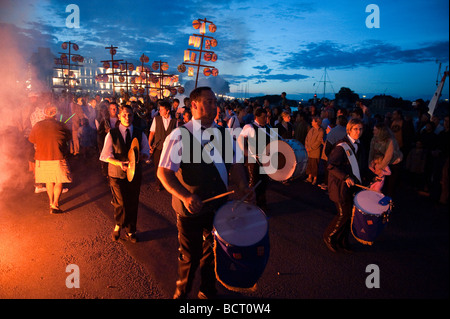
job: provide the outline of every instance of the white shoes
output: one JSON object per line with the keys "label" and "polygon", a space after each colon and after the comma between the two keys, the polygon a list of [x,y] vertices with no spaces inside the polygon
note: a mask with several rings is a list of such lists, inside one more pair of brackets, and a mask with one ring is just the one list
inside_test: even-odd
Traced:
{"label": "white shoes", "polygon": [[[37,186],[36,185],[35,190],[34,192],[37,194],[38,193],[46,192],[46,188],[45,186],[41,187],[42,186]],[[62,191],[62,193],[66,193],[70,190],[67,188],[63,188]]]}

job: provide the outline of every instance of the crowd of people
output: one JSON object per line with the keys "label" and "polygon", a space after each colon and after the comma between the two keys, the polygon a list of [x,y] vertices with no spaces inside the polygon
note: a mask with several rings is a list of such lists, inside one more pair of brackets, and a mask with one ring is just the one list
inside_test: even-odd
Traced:
{"label": "crowd of people", "polygon": [[[192,275],[199,265],[205,273],[202,296],[213,295],[212,274],[211,230],[214,211],[226,198],[211,205],[202,205],[202,199],[225,192],[228,186],[228,178],[233,170],[238,177],[236,182],[242,193],[253,193],[251,197],[262,210],[268,209],[265,194],[270,178],[260,173],[258,159],[251,163],[247,158],[255,155],[246,153],[244,165],[217,165],[214,169],[205,163],[196,166],[191,163],[173,163],[170,155],[178,140],[167,137],[185,128],[192,138],[193,122],[200,121],[208,127],[218,128],[225,135],[223,128],[242,128],[240,133],[245,143],[256,130],[276,128],[280,139],[295,139],[304,145],[308,156],[305,181],[328,191],[331,200],[336,203],[338,214],[324,233],[324,240],[329,250],[348,249],[349,214],[352,204],[349,189],[359,182],[394,199],[401,182],[413,186],[414,190],[440,204],[448,204],[449,116],[442,118],[431,116],[423,105],[416,105],[417,119],[403,115],[401,109],[385,114],[371,114],[370,108],[358,100],[351,109],[336,106],[335,101],[324,99],[309,105],[289,105],[284,92],[278,105],[274,105],[267,99],[261,104],[259,100],[217,100],[211,88],[198,88],[181,102],[177,99],[147,100],[140,98],[119,98],[95,96],[60,97],[56,96],[30,97],[30,130],[25,134],[35,146],[30,159],[36,175],[36,192],[46,188],[49,197],[51,213],[62,213],[57,203],[64,189],[62,184],[71,182],[70,170],[65,159],[70,155],[76,160],[100,160],[102,173],[109,182],[113,199],[115,226],[111,237],[117,241],[123,228],[126,233],[126,238],[132,242],[137,242],[136,230],[137,212],[142,175],[142,162],[153,163],[155,170],[155,191],[167,190],[173,197],[172,205],[177,215],[180,246],[179,277],[175,298],[185,297],[192,285]],[[128,156],[133,138],[137,138],[140,154],[133,181],[127,180]],[[46,178],[53,169],[57,171],[58,181],[50,181]],[[216,188],[207,185],[206,179],[223,180],[214,184]],[[53,138],[52,149],[48,149],[48,138]],[[208,141],[200,141],[203,149]],[[209,230],[209,235],[205,237],[204,229]],[[354,165],[351,156],[356,155]],[[204,217],[191,218],[197,214]],[[245,145],[238,145],[246,151]]]}
{"label": "crowd of people", "polygon": [[[370,108],[358,100],[351,109],[336,106],[333,100],[323,99],[314,104],[289,106],[284,91],[279,103],[275,105],[266,100],[224,100],[218,101],[215,121],[219,126],[231,128],[243,127],[254,122],[256,109],[266,110],[266,122],[273,128],[277,128],[279,136],[284,139],[296,139],[305,146],[308,156],[307,175],[305,181],[326,190],[328,181],[327,159],[333,146],[346,135],[345,127],[350,118],[360,118],[363,122],[362,144],[369,155],[369,167],[376,176],[374,183],[383,179],[383,187],[379,190],[392,197],[400,180],[404,181],[422,196],[428,196],[438,203],[448,203],[448,184],[446,180],[448,163],[448,115],[443,118],[428,114],[426,106],[417,104],[414,109],[415,116],[403,115],[401,109],[383,114],[371,114]],[[127,99],[87,95],[69,98],[65,96],[48,94],[43,96],[30,95],[30,128],[45,117],[44,106],[49,103],[58,107],[57,119],[61,122],[66,122],[72,135],[67,152],[73,156],[86,159],[98,155],[102,148],[106,134],[118,123],[118,111],[121,104],[129,104],[135,114],[133,124],[144,132],[149,139],[153,162],[158,163],[165,137],[175,128],[188,122],[192,117],[189,98],[185,98],[182,105],[178,99],[164,100],[148,100],[132,97]],[[36,183],[36,192],[44,191],[45,187]],[[103,174],[107,177],[107,165],[103,163]],[[156,191],[162,190],[160,183],[156,181]]]}

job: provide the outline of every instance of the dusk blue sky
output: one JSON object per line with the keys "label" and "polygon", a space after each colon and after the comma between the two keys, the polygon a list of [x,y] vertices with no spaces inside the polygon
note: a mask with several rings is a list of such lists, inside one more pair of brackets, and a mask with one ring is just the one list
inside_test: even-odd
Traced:
{"label": "dusk blue sky", "polygon": [[[176,67],[182,62],[184,50],[188,48],[188,37],[196,31],[192,27],[192,20],[205,17],[216,24],[218,32],[211,34],[219,41],[215,50],[219,60],[213,64],[219,69],[219,78],[208,77],[203,84],[221,85],[222,81],[229,81],[231,93],[248,92],[246,96],[287,93],[288,98],[311,98],[315,92],[320,98],[323,94],[323,78],[325,66],[328,74],[326,92],[330,94],[337,93],[341,87],[348,87],[360,95],[370,97],[383,93],[412,100],[417,98],[430,99],[436,89],[438,61],[442,62],[443,68],[449,64],[449,0],[368,1],[356,0],[347,1],[323,0],[299,1],[295,0],[273,1],[227,1],[223,0],[205,1],[192,0],[176,1],[97,1],[93,0],[47,1],[20,1],[0,0],[1,6],[0,22],[2,28],[8,28],[20,41],[20,47],[30,55],[40,46],[50,47],[53,53],[59,52],[63,41],[75,41],[80,47],[80,54],[100,61],[108,58],[106,46],[114,45],[119,47],[117,57],[128,61],[137,60],[143,52],[153,60],[168,61],[171,72],[177,74]],[[66,28],[66,7],[71,3],[80,7],[80,29]],[[380,28],[368,28],[366,6],[373,3],[380,9]],[[448,98],[448,80],[443,92],[443,98]],[[188,79],[185,73],[182,82]]]}

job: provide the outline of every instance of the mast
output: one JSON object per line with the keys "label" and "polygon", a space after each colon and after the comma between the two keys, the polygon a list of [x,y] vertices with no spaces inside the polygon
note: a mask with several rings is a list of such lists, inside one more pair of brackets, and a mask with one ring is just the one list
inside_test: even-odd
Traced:
{"label": "mast", "polygon": [[[323,76],[322,76],[320,81],[317,82],[321,83],[323,82],[323,98],[325,98],[326,92],[326,84],[329,83],[330,83],[332,89],[334,93],[334,89],[332,85],[331,84],[332,82],[329,80],[327,80],[327,67],[325,67]],[[320,87],[320,84],[319,84],[316,89],[315,94],[316,94]],[[323,78],[323,81],[322,80]]]}
{"label": "mast", "polygon": [[448,66],[447,66],[443,76],[429,104],[428,105],[429,111],[428,111],[431,116],[433,115],[434,111],[438,101],[441,96],[442,91],[444,86],[446,77],[449,75]]}

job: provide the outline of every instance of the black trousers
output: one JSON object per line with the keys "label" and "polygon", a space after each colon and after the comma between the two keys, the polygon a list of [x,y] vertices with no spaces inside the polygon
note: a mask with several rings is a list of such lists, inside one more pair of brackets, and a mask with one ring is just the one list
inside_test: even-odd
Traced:
{"label": "black trousers", "polygon": [[341,203],[335,202],[337,210],[337,214],[328,226],[324,233],[324,238],[328,240],[332,245],[339,247],[348,247],[348,241],[351,230],[351,221],[353,205],[353,201],[347,201]]}
{"label": "black trousers", "polygon": [[257,206],[263,209],[263,210],[267,208],[266,191],[269,180],[268,174],[260,174],[260,165],[257,163],[246,163],[245,166],[247,170],[249,183],[249,187],[253,187],[260,181],[262,182],[255,188],[256,202]]}
{"label": "black trousers", "polygon": [[199,266],[201,278],[200,291],[206,294],[212,294],[216,293],[216,283],[214,257],[213,245],[214,239],[212,232],[214,215],[213,213],[207,213],[197,217],[184,217],[177,215],[177,222],[179,246],[178,277],[176,284],[178,290],[183,294],[187,294],[191,291],[195,273]]}
{"label": "black trousers", "polygon": [[112,204],[114,208],[114,218],[116,225],[119,225],[123,229],[130,233],[136,232],[137,217],[139,200],[141,182],[142,180],[142,174],[136,173],[133,180],[130,183],[126,178],[122,179],[109,177],[110,185],[112,196]]}
{"label": "black trousers", "polygon": [[156,147],[153,152],[153,161],[155,169],[154,173],[155,177],[156,186],[158,187],[162,187],[162,185],[158,177],[157,176],[157,171],[162,152],[162,149],[157,149]]}

